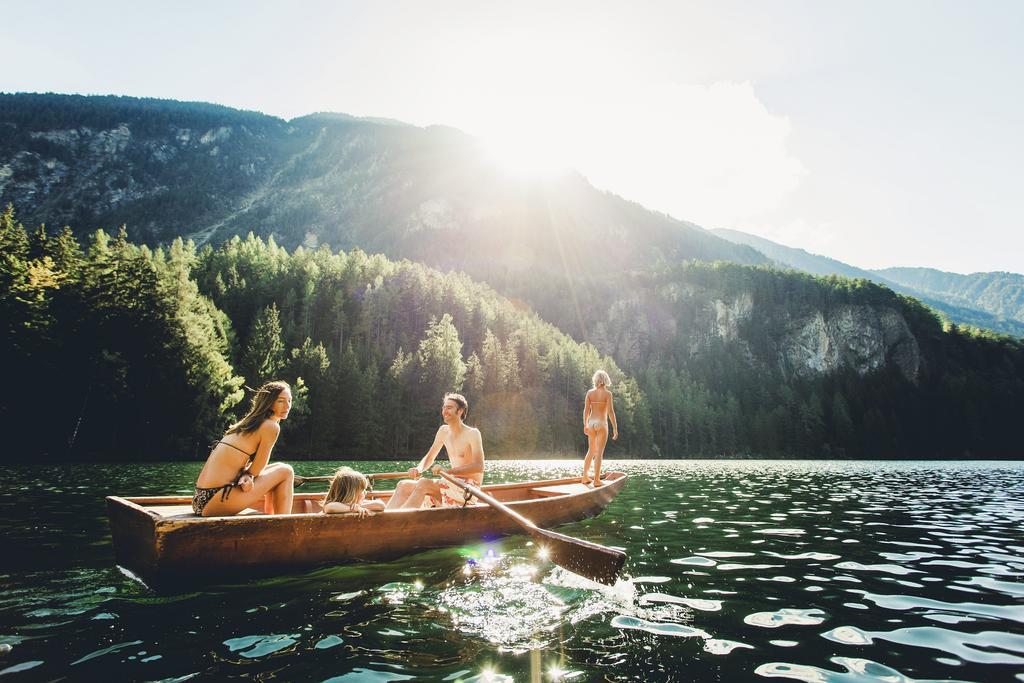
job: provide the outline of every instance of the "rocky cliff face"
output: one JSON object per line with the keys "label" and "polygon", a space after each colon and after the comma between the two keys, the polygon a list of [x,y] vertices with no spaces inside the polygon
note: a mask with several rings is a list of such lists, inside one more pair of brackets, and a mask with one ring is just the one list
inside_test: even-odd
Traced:
{"label": "rocky cliff face", "polygon": [[223,214],[267,177],[293,148],[305,142],[281,120],[251,112],[242,112],[214,105],[131,98],[17,94],[0,96],[0,201],[13,204],[26,224],[68,225],[81,232],[127,224],[130,238],[151,243],[166,241]]}
{"label": "rocky cliff face", "polygon": [[910,381],[917,380],[921,362],[920,348],[906,321],[897,310],[864,305],[843,305],[827,312],[819,311],[787,321],[788,332],[778,342],[779,349],[778,366],[785,376],[808,377],[834,373],[841,369],[851,369],[860,375],[881,369],[892,363]]}
{"label": "rocky cliff face", "polygon": [[974,326],[1024,338],[1024,275],[1009,273],[977,273],[970,275],[962,275],[923,268],[896,268],[874,271],[867,271],[833,259],[786,246],[749,234],[734,230],[716,229],[714,233],[739,244],[746,244],[760,251],[780,264],[798,270],[818,275],[836,275],[852,279],[867,279],[918,299],[947,316],[957,324]]}
{"label": "rocky cliff face", "polygon": [[149,242],[165,241],[216,219],[273,172],[277,164],[276,154],[259,143],[263,132],[243,126],[219,126],[203,129],[166,125],[157,130],[142,130],[126,121],[107,128],[81,127],[16,131],[22,142],[17,148],[0,153],[0,203],[13,203],[26,223],[45,223],[55,227],[69,224],[75,229],[114,228],[127,222],[132,238]]}
{"label": "rocky cliff face", "polygon": [[0,169],[0,195],[17,206],[31,206],[35,204],[56,204],[52,217],[59,222],[66,222],[74,216],[73,206],[89,201],[96,212],[108,211],[129,201],[138,200],[166,188],[140,183],[132,174],[130,165],[117,162],[127,153],[133,142],[131,130],[124,124],[108,130],[96,130],[86,127],[29,133],[30,139],[43,143],[37,150],[27,149],[14,154]]}
{"label": "rocky cliff face", "polygon": [[907,380],[917,382],[922,363],[922,352],[908,322],[897,308],[867,304],[841,304],[816,309],[779,307],[757,302],[756,292],[746,291],[723,297],[718,292],[676,282],[660,288],[655,296],[634,296],[616,301],[610,308],[609,321],[596,324],[590,339],[599,348],[606,349],[627,368],[639,373],[652,358],[661,356],[666,347],[673,347],[681,365],[723,348],[729,348],[753,371],[779,375],[784,380],[814,378],[850,370],[861,376],[894,365]]}

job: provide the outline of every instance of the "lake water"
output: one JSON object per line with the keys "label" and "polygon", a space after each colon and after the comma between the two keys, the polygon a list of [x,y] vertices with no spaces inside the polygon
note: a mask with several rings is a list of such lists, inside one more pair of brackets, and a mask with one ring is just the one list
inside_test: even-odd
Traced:
{"label": "lake water", "polygon": [[[1024,681],[1024,463],[982,463],[779,461],[623,461],[609,464],[632,475],[623,492],[599,518],[561,527],[559,531],[628,551],[623,581],[605,588],[536,560],[526,538],[426,552],[392,562],[328,567],[272,578],[252,579],[170,593],[154,593],[115,567],[103,495],[189,493],[201,464],[10,466],[0,476],[0,641],[13,647],[0,657],[2,680],[182,680],[218,677],[314,681],[758,680],[765,678],[838,682],[931,680]],[[576,474],[581,463],[561,461],[489,462],[489,482]],[[340,463],[298,463],[300,474],[325,474]],[[350,463],[363,471],[393,471],[396,463]]]}

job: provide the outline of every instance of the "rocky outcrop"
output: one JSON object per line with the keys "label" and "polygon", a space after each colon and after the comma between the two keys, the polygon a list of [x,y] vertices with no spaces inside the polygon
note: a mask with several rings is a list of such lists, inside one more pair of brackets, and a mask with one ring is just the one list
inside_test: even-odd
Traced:
{"label": "rocky outcrop", "polygon": [[127,202],[138,200],[167,188],[140,181],[135,177],[131,164],[123,162],[127,152],[135,143],[128,125],[122,124],[110,129],[99,130],[83,127],[74,129],[31,132],[28,137],[41,145],[37,148],[24,150],[14,155],[4,167],[10,180],[0,187],[4,198],[18,206],[37,204],[55,209],[49,213],[61,222],[70,221],[75,205],[86,204],[95,212],[109,211]]}
{"label": "rocky outcrop", "polygon": [[808,377],[834,373],[842,369],[851,369],[861,375],[893,365],[911,382],[917,379],[921,363],[920,349],[906,321],[900,313],[892,309],[861,305],[842,305],[828,311],[818,311],[788,321],[786,334],[778,340],[779,350],[778,364],[785,376]]}
{"label": "rocky outcrop", "polygon": [[618,300],[609,308],[609,320],[595,324],[590,340],[599,348],[607,350],[626,367],[635,371],[646,366],[648,359],[661,355],[657,348],[667,346],[685,350],[685,355],[697,359],[715,349],[729,347],[754,371],[776,373],[784,379],[810,379],[850,370],[862,375],[893,366],[910,382],[918,379],[922,364],[921,351],[906,319],[894,308],[873,305],[841,304],[824,309],[793,309],[783,306],[759,307],[755,293],[747,291],[728,297],[698,288],[675,283],[660,290],[658,297],[645,299],[638,296]]}
{"label": "rocky outcrop", "polygon": [[[82,126],[44,130],[13,129],[19,140],[4,151],[0,145],[0,201],[13,203],[27,223],[45,222],[55,227],[66,224],[85,231],[101,226],[111,229],[127,222],[131,238],[141,241],[165,241],[215,217],[237,209],[246,196],[282,166],[279,159],[289,153],[290,138],[285,137],[275,146],[267,146],[263,130],[240,124],[193,128],[179,125],[151,123],[137,118],[133,121],[112,123],[106,127]],[[267,127],[283,128],[283,122],[267,118]]]}

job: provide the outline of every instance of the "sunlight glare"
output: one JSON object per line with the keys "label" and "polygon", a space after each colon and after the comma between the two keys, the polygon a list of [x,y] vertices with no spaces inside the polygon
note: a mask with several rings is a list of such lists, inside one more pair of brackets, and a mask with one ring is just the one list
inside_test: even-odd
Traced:
{"label": "sunlight glare", "polygon": [[480,679],[487,683],[511,683],[514,679],[498,672],[490,666],[487,666],[481,672]]}
{"label": "sunlight glare", "polygon": [[549,180],[567,172],[570,166],[560,154],[554,144],[540,131],[523,128],[518,130],[488,135],[482,141],[486,153],[493,163],[511,176],[522,179]]}
{"label": "sunlight glare", "polygon": [[536,573],[537,569],[535,566],[528,564],[517,564],[511,568],[509,573],[512,578],[523,579],[528,579],[533,577]]}

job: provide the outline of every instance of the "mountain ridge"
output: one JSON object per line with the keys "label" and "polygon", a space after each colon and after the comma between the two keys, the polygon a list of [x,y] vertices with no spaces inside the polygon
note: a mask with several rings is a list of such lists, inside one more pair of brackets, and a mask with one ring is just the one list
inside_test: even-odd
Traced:
{"label": "mountain ridge", "polygon": [[1024,323],[1024,275],[1007,271],[992,271],[971,273],[964,275],[931,268],[897,268],[879,269],[873,272],[929,296],[941,297],[951,302],[962,301],[966,305],[978,305],[982,310],[997,316],[1002,316]]}
{"label": "mountain ridge", "polygon": [[0,144],[0,202],[16,205],[20,219],[30,224],[70,225],[77,230],[126,224],[131,239],[153,245],[188,235],[215,243],[251,231],[285,246],[357,248],[421,262],[445,270],[456,269],[489,282],[509,296],[530,301],[546,319],[572,321],[567,332],[585,340],[587,331],[570,303],[562,300],[542,301],[536,287],[537,275],[557,280],[589,310],[600,306],[605,292],[599,283],[609,274],[643,270],[655,263],[694,259],[752,264],[767,263],[767,258],[753,249],[720,238],[694,224],[653,211],[593,186],[575,171],[547,181],[521,180],[505,173],[491,161],[479,141],[454,128],[382,124],[346,115],[298,117],[289,121],[244,111],[235,120],[229,108],[117,97],[83,98],[78,96],[0,95],[0,126],[10,132]]}

